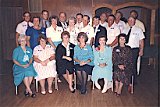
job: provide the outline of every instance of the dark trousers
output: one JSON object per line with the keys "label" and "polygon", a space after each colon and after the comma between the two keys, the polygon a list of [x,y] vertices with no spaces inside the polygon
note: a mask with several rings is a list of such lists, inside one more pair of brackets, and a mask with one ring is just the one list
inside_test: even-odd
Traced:
{"label": "dark trousers", "polygon": [[132,50],[131,48],[132,52],[133,64],[133,68],[132,72],[134,77],[134,83],[138,82],[137,81],[137,62],[139,54],[139,48],[132,48]]}

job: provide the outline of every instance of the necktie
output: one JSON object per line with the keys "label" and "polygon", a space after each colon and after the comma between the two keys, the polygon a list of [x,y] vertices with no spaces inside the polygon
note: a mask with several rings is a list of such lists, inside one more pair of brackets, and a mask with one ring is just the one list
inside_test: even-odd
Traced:
{"label": "necktie", "polygon": [[127,35],[126,39],[126,43],[130,42],[129,41],[129,39],[132,27],[130,27],[130,29]]}
{"label": "necktie", "polygon": [[27,22],[27,28],[30,27],[29,24],[29,22]]}
{"label": "necktie", "polygon": [[96,31],[96,27],[92,27],[94,28],[94,33]]}

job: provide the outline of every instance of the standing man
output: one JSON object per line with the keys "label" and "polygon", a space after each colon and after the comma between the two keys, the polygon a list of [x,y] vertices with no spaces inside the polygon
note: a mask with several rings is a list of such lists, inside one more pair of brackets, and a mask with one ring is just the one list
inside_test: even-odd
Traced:
{"label": "standing man", "polygon": [[67,14],[64,12],[60,12],[59,15],[59,21],[57,22],[57,26],[59,26],[63,28],[63,31],[66,30],[68,25],[67,20]]}
{"label": "standing man", "polygon": [[27,28],[33,26],[33,22],[32,24],[30,21],[31,14],[28,12],[24,12],[23,14],[23,18],[24,20],[20,23],[17,25],[16,30],[16,46],[19,46],[18,40],[19,36],[24,35],[25,35]]}
{"label": "standing man", "polygon": [[40,23],[40,27],[47,28],[51,25],[50,24],[48,20],[49,14],[50,13],[46,10],[42,10],[41,15]]}
{"label": "standing man", "polygon": [[94,31],[93,27],[89,25],[90,19],[91,18],[87,15],[84,15],[83,18],[83,22],[82,20],[83,24],[83,29],[82,27],[81,32],[83,32],[87,34],[88,38],[88,39],[87,43],[91,45],[92,46],[93,45],[94,37]]}
{"label": "standing man", "polygon": [[81,13],[77,13],[76,16],[76,21],[77,21],[75,25],[76,29],[77,28],[80,32],[83,27],[83,21],[82,23],[83,15]]}
{"label": "standing man", "polygon": [[109,15],[108,19],[107,30],[107,39],[108,39],[106,43],[108,45],[112,47],[113,48],[117,45],[118,41],[118,36],[120,33],[120,31],[118,27],[114,22],[115,20],[115,16],[113,15]]}
{"label": "standing man", "polygon": [[126,26],[125,22],[120,19],[124,16],[123,15],[120,11],[117,11],[115,15],[115,19],[116,17],[115,22],[116,23],[120,30],[121,33],[125,28]]}
{"label": "standing man", "polygon": [[107,21],[106,23],[107,19],[107,13],[102,13],[100,16],[100,25],[106,28],[107,26]]}
{"label": "standing man", "polygon": [[[99,37],[101,36],[105,36],[106,39],[107,39],[107,32],[106,28],[102,26],[99,24],[100,20],[101,19],[97,16],[95,16],[93,17],[93,21],[94,35],[95,35],[94,40],[95,38],[94,42],[94,46],[97,47],[98,47],[99,43]],[[107,40],[106,40],[106,41],[107,41]]]}
{"label": "standing man", "polygon": [[135,25],[136,21],[136,19],[135,18],[130,16],[128,19],[128,25],[129,25],[125,30],[124,28],[124,32],[127,36],[126,39],[126,45],[130,46],[132,51],[133,57],[132,56],[133,60],[133,64],[134,68],[133,71],[134,79],[134,83],[138,82],[137,81],[136,76],[137,78],[137,62],[138,56],[142,56],[143,55],[144,43],[144,39],[145,37],[143,32],[141,28],[140,28]]}

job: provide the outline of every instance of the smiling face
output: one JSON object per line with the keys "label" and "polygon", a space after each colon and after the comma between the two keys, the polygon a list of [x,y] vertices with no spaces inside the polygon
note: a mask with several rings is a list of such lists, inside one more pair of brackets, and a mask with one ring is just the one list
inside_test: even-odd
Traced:
{"label": "smiling face", "polygon": [[133,17],[129,17],[128,22],[129,26],[131,27],[135,25],[135,19]]}
{"label": "smiling face", "polygon": [[103,22],[107,20],[107,15],[104,13],[102,13],[100,17],[101,21],[103,21]]}
{"label": "smiling face", "polygon": [[98,18],[94,18],[93,21],[93,25],[97,26],[99,23],[99,19]]}
{"label": "smiling face", "polygon": [[42,14],[42,18],[46,20],[48,19],[48,12],[44,11]]}
{"label": "smiling face", "polygon": [[101,37],[100,39],[99,37],[99,42],[100,46],[104,46],[106,44],[106,40],[105,37]]}
{"label": "smiling face", "polygon": [[68,35],[63,35],[62,37],[62,41],[66,43],[68,43],[70,39]]}
{"label": "smiling face", "polygon": [[46,45],[46,40],[42,38],[40,40],[40,45],[43,47],[47,46]]}
{"label": "smiling face", "polygon": [[119,42],[120,46],[123,46],[124,45],[126,41],[125,37],[120,36],[122,37],[119,38]]}
{"label": "smiling face", "polygon": [[59,16],[59,20],[62,22],[65,22],[66,21],[66,17],[65,13],[61,13]]}
{"label": "smiling face", "polygon": [[83,19],[83,26],[87,26],[89,22],[89,20],[87,16],[84,16]]}
{"label": "smiling face", "polygon": [[34,18],[33,21],[34,26],[39,26],[39,18]]}
{"label": "smiling face", "polygon": [[74,19],[70,19],[69,22],[69,26],[73,27],[75,24],[75,23]]}
{"label": "smiling face", "polygon": [[81,23],[83,18],[82,17],[81,15],[77,15],[76,18],[77,22],[80,23]]}
{"label": "smiling face", "polygon": [[25,13],[23,17],[23,19],[27,22],[31,21],[30,20],[30,14],[29,13]]}
{"label": "smiling face", "polygon": [[110,16],[108,18],[108,25],[112,25],[114,22],[114,17]]}

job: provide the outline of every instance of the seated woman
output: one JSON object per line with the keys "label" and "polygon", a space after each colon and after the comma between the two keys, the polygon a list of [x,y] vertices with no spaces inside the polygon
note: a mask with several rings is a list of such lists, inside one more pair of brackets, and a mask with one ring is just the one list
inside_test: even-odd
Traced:
{"label": "seated woman", "polygon": [[33,77],[37,75],[33,67],[32,60],[33,60],[32,57],[32,49],[26,46],[26,37],[24,36],[19,36],[18,41],[20,45],[19,47],[18,45],[18,47],[14,49],[13,54],[13,61],[14,63],[13,68],[14,84],[17,86],[23,81],[25,85],[26,89],[25,94],[24,92],[25,96],[29,96],[29,95],[34,98],[36,96],[32,91],[30,87],[31,85],[31,83],[33,79]]}
{"label": "seated woman", "polygon": [[68,82],[70,91],[73,93],[75,92],[75,91],[72,86],[73,75],[74,69],[74,62],[73,58],[74,52],[74,47],[75,45],[69,42],[70,36],[69,32],[67,31],[63,31],[61,35],[62,43],[59,44],[56,49],[56,63],[57,71],[59,76],[63,75],[63,76],[66,80]]}
{"label": "seated woman", "polygon": [[93,67],[93,52],[91,46],[85,43],[89,40],[88,39],[87,34],[83,32],[80,32],[77,37],[77,39],[79,43],[79,44],[75,46],[74,50],[74,54],[75,68],[78,79],[80,83],[80,90],[81,94],[86,94],[87,89],[86,87],[88,74],[91,74]]}
{"label": "seated woman", "polygon": [[110,81],[112,81],[112,51],[111,47],[107,46],[106,43],[106,38],[107,40],[106,36],[103,36],[103,35],[99,37],[99,43],[100,45],[96,48],[93,47],[94,59],[94,65],[95,65],[92,72],[92,80],[95,84],[95,86],[99,89],[101,89],[101,87],[98,83],[98,79],[99,79],[103,78],[104,80],[104,84],[103,88],[102,93],[105,93],[109,88],[108,86]]}
{"label": "seated woman", "polygon": [[115,93],[118,97],[120,95],[122,90],[123,84],[129,85],[131,80],[132,71],[133,67],[132,56],[131,48],[130,47],[125,45],[126,39],[125,40],[126,35],[124,34],[120,34],[118,37],[118,46],[116,46],[113,50],[113,78],[115,82]]}
{"label": "seated woman", "polygon": [[40,82],[41,90],[41,94],[45,95],[46,94],[45,85],[45,79],[47,79],[48,85],[48,91],[51,95],[52,91],[52,83],[55,76],[56,78],[57,71],[56,73],[55,58],[55,53],[53,47],[51,45],[47,45],[46,43],[47,39],[42,35],[40,35],[38,39],[38,41],[40,45],[39,45],[35,47],[33,52],[34,64],[33,64],[35,69],[38,74],[38,77],[37,75],[36,80]]}

